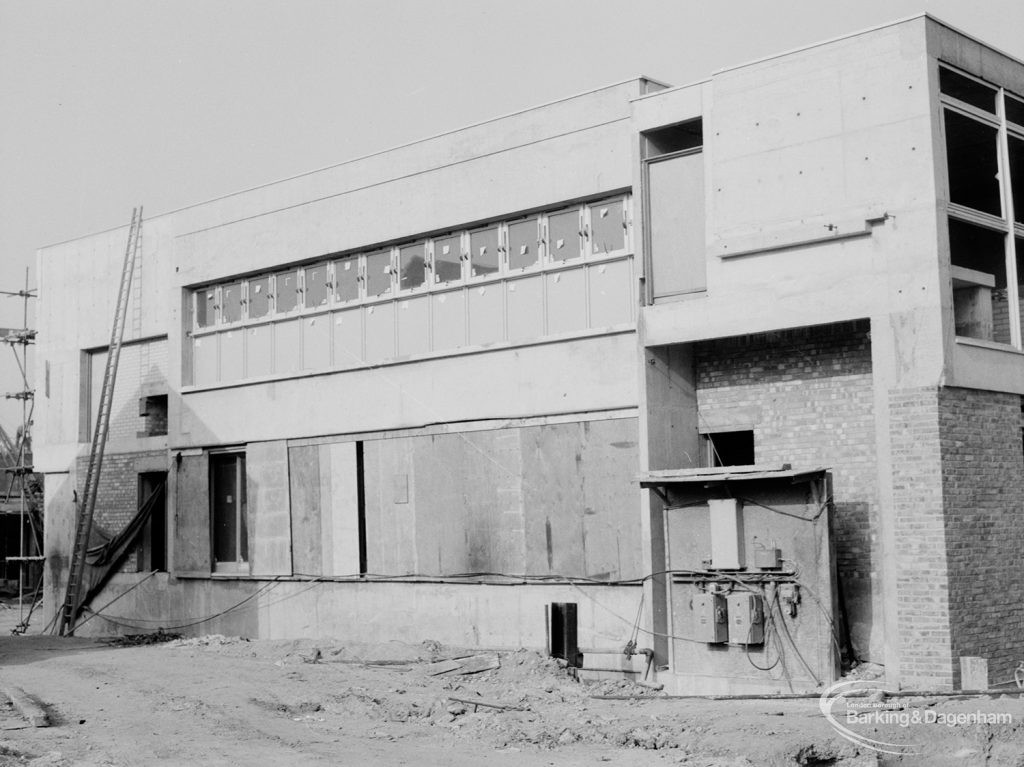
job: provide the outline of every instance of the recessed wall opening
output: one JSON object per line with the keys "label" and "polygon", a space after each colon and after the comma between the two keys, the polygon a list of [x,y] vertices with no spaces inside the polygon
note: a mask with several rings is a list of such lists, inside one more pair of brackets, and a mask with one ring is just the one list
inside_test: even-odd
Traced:
{"label": "recessed wall opening", "polygon": [[709,433],[704,435],[705,465],[712,467],[751,465],[755,464],[754,437],[754,430]]}
{"label": "recessed wall opening", "polygon": [[140,437],[155,436],[162,436],[167,434],[168,416],[168,394],[163,394],[142,397],[139,401],[139,414],[143,421],[143,429],[136,435]]}
{"label": "recessed wall opening", "polygon": [[644,132],[644,157],[649,158],[697,148],[703,145],[702,130],[702,118],[651,130]]}
{"label": "recessed wall opening", "polygon": [[949,219],[949,229],[954,305],[954,320],[956,336],[1006,343],[1011,342],[1005,254],[1005,235],[998,231],[955,219]]}
{"label": "recessed wall opening", "polygon": [[140,509],[147,500],[152,500],[153,507],[148,520],[140,533],[140,540],[137,560],[139,572],[167,571],[167,525],[165,489],[167,472],[159,472],[146,472],[138,474],[138,505]]}

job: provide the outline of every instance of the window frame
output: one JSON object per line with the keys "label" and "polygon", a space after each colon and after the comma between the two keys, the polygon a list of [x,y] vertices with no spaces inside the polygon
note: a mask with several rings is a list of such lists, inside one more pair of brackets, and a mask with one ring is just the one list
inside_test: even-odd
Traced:
{"label": "window frame", "polygon": [[[1015,123],[1009,123],[1006,118],[1006,97],[1021,99],[1001,86],[991,83],[944,62],[938,62],[939,69],[937,82],[941,83],[941,71],[944,69],[983,85],[995,91],[995,114],[960,100],[939,89],[939,101],[940,113],[939,126],[944,148],[943,161],[945,165],[946,237],[950,243],[949,223],[951,219],[997,231],[1004,235],[1004,252],[1010,336],[1010,344],[965,336],[955,337],[989,342],[1022,350],[1021,301],[1018,294],[1022,275],[1018,275],[1017,260],[1024,257],[1024,253],[1017,253],[1016,240],[1024,236],[1024,225],[1016,222],[1010,162],[1009,136],[1024,140],[1024,131],[1017,131]],[[997,157],[997,182],[999,187],[1001,212],[999,216],[952,201],[951,197],[948,140],[945,115],[948,110],[996,129]],[[951,268],[953,255],[950,247],[949,259]],[[950,311],[956,311],[951,301]]]}
{"label": "window frame", "polygon": [[[207,457],[210,532],[210,564],[213,574],[246,575],[251,574],[250,538],[248,528],[248,500],[246,490],[247,479],[246,452],[244,448],[231,447],[227,448],[209,450]],[[235,507],[235,544],[236,558],[232,561],[222,561],[217,559],[217,512],[215,504],[215,464],[226,458],[235,458],[235,493],[239,500]]]}

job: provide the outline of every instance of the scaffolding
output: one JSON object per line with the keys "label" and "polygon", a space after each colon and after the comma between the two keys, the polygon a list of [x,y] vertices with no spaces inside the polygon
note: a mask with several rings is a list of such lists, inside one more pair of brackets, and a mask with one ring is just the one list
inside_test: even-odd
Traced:
{"label": "scaffolding", "polygon": [[[3,394],[5,399],[19,400],[21,404],[21,424],[13,440],[0,428],[0,449],[10,457],[4,471],[9,477],[4,495],[4,503],[9,505],[16,492],[18,501],[19,531],[18,557],[6,557],[7,562],[18,562],[18,588],[19,622],[12,633],[25,633],[38,600],[43,574],[37,563],[43,563],[42,518],[39,514],[42,486],[38,475],[34,472],[31,448],[31,428],[34,410],[34,389],[29,386],[28,365],[28,349],[35,341],[36,332],[28,327],[28,314],[29,300],[37,297],[37,289],[29,289],[29,271],[26,267],[24,288],[17,291],[0,290],[0,295],[21,298],[23,303],[22,328],[0,328],[0,340],[11,348],[21,379],[21,389]],[[26,574],[38,571],[27,616],[25,610]],[[30,533],[30,537],[26,537],[26,527]]]}

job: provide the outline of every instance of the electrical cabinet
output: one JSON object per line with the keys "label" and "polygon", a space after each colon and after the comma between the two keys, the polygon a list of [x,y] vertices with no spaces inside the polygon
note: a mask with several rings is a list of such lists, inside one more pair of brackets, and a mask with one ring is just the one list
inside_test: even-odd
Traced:
{"label": "electrical cabinet", "polygon": [[695,639],[708,643],[726,643],[729,637],[728,620],[726,601],[723,595],[703,592],[693,598],[693,608],[695,615]]}
{"label": "electrical cabinet", "polygon": [[761,595],[747,592],[731,593],[727,599],[728,629],[728,640],[730,644],[750,645],[764,644],[764,609]]}

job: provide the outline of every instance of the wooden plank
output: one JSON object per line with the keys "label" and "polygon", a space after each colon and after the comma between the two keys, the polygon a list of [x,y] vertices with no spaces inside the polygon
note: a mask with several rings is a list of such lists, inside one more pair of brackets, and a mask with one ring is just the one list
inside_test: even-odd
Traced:
{"label": "wooden plank", "polygon": [[456,670],[462,667],[462,663],[455,660],[445,660],[429,664],[425,670],[425,675],[430,676],[435,676]]}
{"label": "wooden plank", "polygon": [[322,493],[321,522],[323,534],[323,570],[324,574],[341,575],[358,574],[360,569],[358,489],[356,442],[326,444],[320,447],[320,457]]}
{"label": "wooden plank", "polygon": [[8,686],[3,689],[4,693],[21,715],[34,727],[48,727],[50,724],[47,712],[21,688],[16,686]]}
{"label": "wooden plank", "polygon": [[198,455],[183,455],[176,475],[177,491],[177,500],[174,518],[174,535],[173,566],[175,575],[210,575],[211,569],[210,507],[208,455],[202,453]]}
{"label": "wooden plank", "polygon": [[468,675],[500,668],[500,661],[497,655],[478,655],[460,661],[461,667],[445,673],[452,676],[461,675]]}
{"label": "wooden plank", "polygon": [[526,710],[518,706],[501,703],[484,699],[469,698],[465,698],[449,696],[448,699],[451,701],[474,706],[474,712],[478,706],[482,706],[499,710],[521,711]]}
{"label": "wooden plank", "polygon": [[642,576],[640,525],[636,513],[636,489],[632,479],[638,467],[638,423],[635,418],[588,422],[581,424],[581,463],[583,494],[583,532],[585,544],[585,574],[593,578],[609,580]]}
{"label": "wooden plank", "polygon": [[317,446],[293,447],[288,449],[288,467],[289,471],[292,542],[292,567],[295,574],[322,575],[320,536],[321,528],[319,450]]}
{"label": "wooden plank", "polygon": [[292,575],[291,546],[291,521],[289,507],[288,449],[285,440],[261,443],[250,443],[247,447],[247,491],[252,573],[256,575]]}

